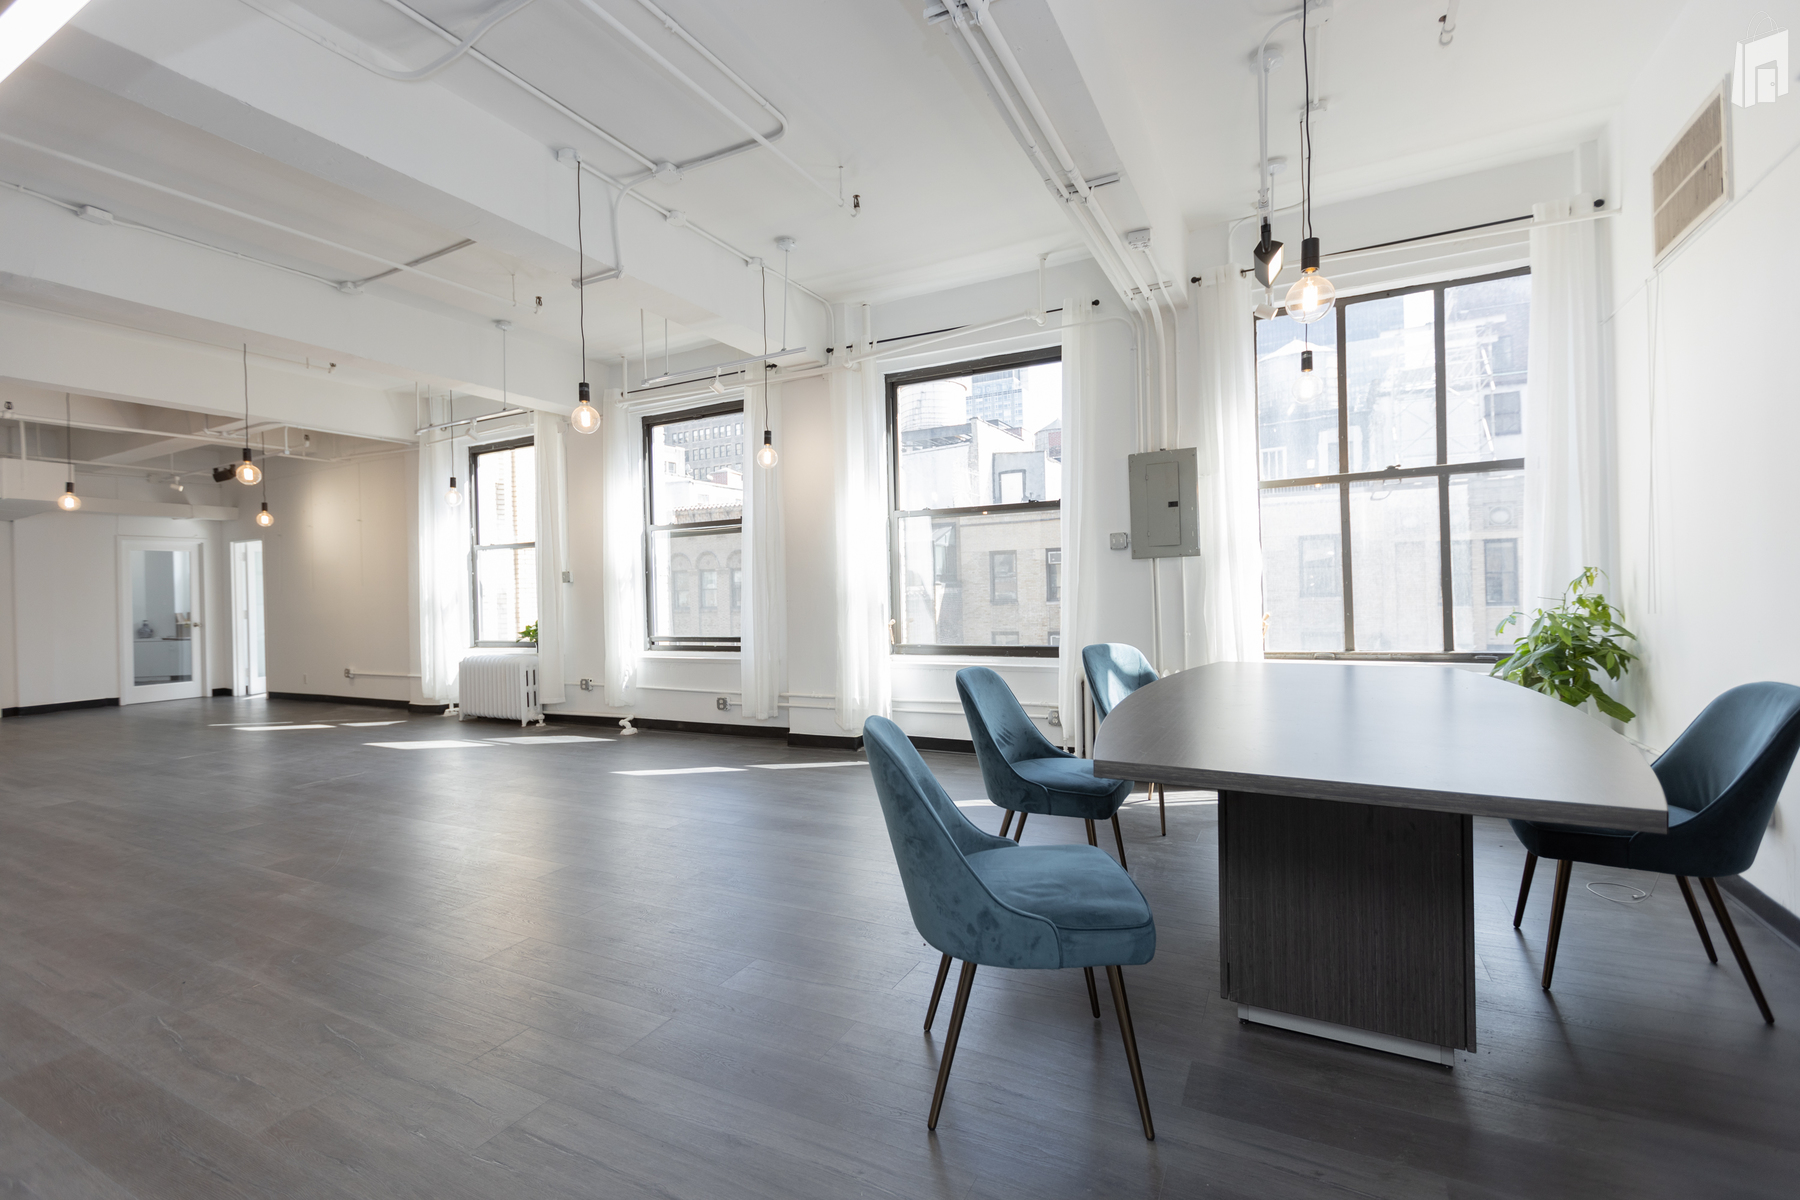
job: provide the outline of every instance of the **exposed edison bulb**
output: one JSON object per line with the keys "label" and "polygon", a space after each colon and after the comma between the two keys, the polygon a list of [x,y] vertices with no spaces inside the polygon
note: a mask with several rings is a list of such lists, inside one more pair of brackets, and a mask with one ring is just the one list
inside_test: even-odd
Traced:
{"label": "exposed edison bulb", "polygon": [[449,481],[449,485],[445,495],[446,504],[453,508],[460,506],[463,498],[458,488],[456,479],[453,475]]}
{"label": "exposed edison bulb", "polygon": [[592,434],[600,428],[601,418],[599,411],[591,404],[589,384],[584,381],[579,384],[578,395],[578,403],[571,413],[570,422],[575,431],[582,434]]}
{"label": "exposed edison bulb", "polygon": [[250,451],[246,447],[243,459],[236,467],[235,474],[238,481],[246,485],[254,485],[261,481],[262,471],[252,462]]}
{"label": "exposed edison bulb", "polygon": [[1309,349],[1302,352],[1301,360],[1301,373],[1294,392],[1298,398],[1309,400],[1317,398],[1323,389],[1322,381],[1318,372],[1314,371],[1313,352]]}
{"label": "exposed edison bulb", "polygon": [[73,482],[69,482],[63,495],[58,497],[57,504],[62,510],[72,512],[81,508],[82,500],[75,494]]}
{"label": "exposed edison bulb", "polygon": [[756,454],[756,460],[759,466],[765,468],[773,468],[779,461],[779,454],[772,445],[770,431],[765,430],[764,441]]}
{"label": "exposed edison bulb", "polygon": [[262,503],[261,509],[255,518],[256,523],[261,527],[267,528],[273,525],[275,519],[272,513],[269,512],[266,501]]}
{"label": "exposed edison bulb", "polygon": [[1300,323],[1309,324],[1320,319],[1332,310],[1335,300],[1335,285],[1316,271],[1303,274],[1290,289],[1286,298],[1287,315]]}

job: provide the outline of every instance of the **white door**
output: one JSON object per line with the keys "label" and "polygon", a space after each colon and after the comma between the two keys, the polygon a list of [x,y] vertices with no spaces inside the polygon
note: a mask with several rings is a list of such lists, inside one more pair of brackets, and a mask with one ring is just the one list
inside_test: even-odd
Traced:
{"label": "white door", "polygon": [[244,696],[265,694],[267,689],[263,607],[262,541],[231,542],[234,666],[233,695]]}
{"label": "white door", "polygon": [[202,540],[122,536],[118,539],[121,633],[121,704],[205,696]]}

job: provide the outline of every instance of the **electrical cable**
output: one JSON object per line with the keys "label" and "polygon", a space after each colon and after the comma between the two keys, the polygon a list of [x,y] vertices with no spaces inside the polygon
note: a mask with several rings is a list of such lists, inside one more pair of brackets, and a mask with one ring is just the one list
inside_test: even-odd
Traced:
{"label": "electrical cable", "polygon": [[285,15],[257,0],[242,0],[246,5],[305,37],[380,76],[399,82],[421,82],[431,78],[467,54],[484,35],[503,21],[530,5],[535,0],[516,0],[510,5],[503,4],[478,21],[474,29],[447,53],[426,66],[411,70],[396,70],[379,65],[306,29]]}
{"label": "electrical cable", "polygon": [[[1639,904],[1654,895],[1661,876],[1655,876],[1648,891],[1644,890],[1624,881],[1595,881],[1587,883],[1585,887],[1591,893],[1610,902],[1627,905]],[[1629,895],[1624,897],[1612,896],[1601,889],[1624,889]]]}
{"label": "electrical cable", "polygon": [[1310,84],[1310,56],[1308,42],[1308,14],[1311,3],[1303,2],[1301,11],[1303,80],[1303,158],[1302,169],[1303,179],[1302,218],[1304,230],[1303,238],[1313,237],[1311,198],[1312,190],[1312,146],[1310,134],[1311,93]]}
{"label": "electrical cable", "polygon": [[585,282],[583,278],[585,259],[583,224],[583,210],[580,162],[576,162],[576,181],[578,256],[577,284],[578,292],[578,318],[580,327],[581,383],[587,384],[586,369],[587,363],[585,337]]}

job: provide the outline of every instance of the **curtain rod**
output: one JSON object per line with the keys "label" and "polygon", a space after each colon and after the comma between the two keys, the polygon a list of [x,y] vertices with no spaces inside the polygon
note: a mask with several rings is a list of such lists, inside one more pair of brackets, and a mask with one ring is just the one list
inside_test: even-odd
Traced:
{"label": "curtain rod", "polygon": [[[1531,222],[1534,228],[1543,228],[1613,216],[1619,209],[1601,209],[1594,212],[1539,222],[1530,214],[1462,227],[1339,251],[1322,254],[1321,259],[1336,259],[1412,244],[1520,223]],[[1240,268],[1240,277],[1253,273],[1253,268]]]}

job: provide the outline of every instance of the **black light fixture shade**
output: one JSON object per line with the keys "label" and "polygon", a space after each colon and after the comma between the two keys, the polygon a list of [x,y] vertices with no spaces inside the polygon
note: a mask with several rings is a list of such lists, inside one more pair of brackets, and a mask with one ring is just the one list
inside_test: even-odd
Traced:
{"label": "black light fixture shade", "polygon": [[1266,288],[1272,287],[1283,266],[1283,243],[1272,240],[1272,228],[1267,220],[1261,224],[1261,238],[1253,252],[1255,263],[1254,272],[1259,283]]}
{"label": "black light fixture shade", "polygon": [[1301,370],[1302,374],[1309,374],[1313,372],[1314,368],[1313,352],[1309,349],[1303,351],[1301,357]]}
{"label": "black light fixture shade", "polygon": [[234,478],[236,471],[235,466],[227,465],[214,468],[211,473],[215,483],[222,483]]}
{"label": "black light fixture shade", "polygon": [[1320,240],[1316,237],[1308,237],[1302,240],[1302,261],[1301,268],[1303,273],[1314,273],[1318,271],[1320,266]]}

